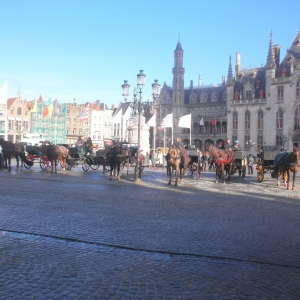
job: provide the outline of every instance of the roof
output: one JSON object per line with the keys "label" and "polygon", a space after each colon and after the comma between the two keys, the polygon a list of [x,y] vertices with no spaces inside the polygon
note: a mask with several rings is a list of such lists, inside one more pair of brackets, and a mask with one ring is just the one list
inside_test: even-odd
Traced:
{"label": "roof", "polygon": [[[243,70],[240,72],[244,74],[243,78],[238,79],[235,81],[234,92],[242,93],[244,89],[245,84],[248,82],[254,87],[255,93],[255,98],[260,98],[260,92],[261,90],[265,90],[265,72],[266,72],[265,68],[260,68],[256,69],[253,69]],[[256,87],[256,82],[259,81],[259,85],[260,86]]]}
{"label": "roof", "polygon": [[196,103],[200,104],[200,96],[203,92],[207,94],[207,103],[211,102],[211,97],[214,92],[216,92],[218,96],[218,102],[221,102],[223,93],[227,89],[223,86],[210,86],[208,87],[195,87],[192,89],[188,88],[184,90],[184,102],[185,104],[189,104],[190,97],[191,93],[193,93],[197,95],[197,98]]}
{"label": "roof", "polygon": [[13,97],[15,98],[9,98],[7,101],[7,109],[9,109],[14,102],[17,98],[18,97]]}
{"label": "roof", "polygon": [[300,66],[300,31],[299,31],[290,47],[287,51],[285,56],[279,66],[276,71],[276,77],[282,77],[282,70],[285,69],[287,70],[286,76],[290,76],[291,72],[290,73],[291,67],[291,60],[292,60],[294,67]]}

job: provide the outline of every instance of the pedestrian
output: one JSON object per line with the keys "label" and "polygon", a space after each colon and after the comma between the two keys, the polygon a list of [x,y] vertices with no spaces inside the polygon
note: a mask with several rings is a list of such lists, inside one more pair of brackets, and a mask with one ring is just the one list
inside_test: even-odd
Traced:
{"label": "pedestrian", "polygon": [[208,160],[206,152],[204,152],[202,156],[202,165],[203,171],[206,171],[207,165]]}
{"label": "pedestrian", "polygon": [[154,171],[156,167],[155,164],[155,159],[154,150],[151,150],[150,153],[149,157],[150,163],[150,169],[154,169]]}
{"label": "pedestrian", "polygon": [[252,155],[250,154],[248,158],[248,174],[251,175],[249,174],[253,175],[253,171],[254,159]]}

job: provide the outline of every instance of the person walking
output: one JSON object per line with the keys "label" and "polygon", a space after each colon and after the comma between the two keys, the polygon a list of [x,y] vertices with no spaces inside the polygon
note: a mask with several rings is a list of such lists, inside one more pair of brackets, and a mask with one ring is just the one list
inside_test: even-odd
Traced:
{"label": "person walking", "polygon": [[252,155],[250,154],[248,158],[248,174],[251,175],[249,174],[253,175],[253,171],[254,159]]}
{"label": "person walking", "polygon": [[155,157],[153,149],[152,151],[151,149],[149,157],[150,163],[150,171],[151,169],[155,170],[156,169],[155,162]]}

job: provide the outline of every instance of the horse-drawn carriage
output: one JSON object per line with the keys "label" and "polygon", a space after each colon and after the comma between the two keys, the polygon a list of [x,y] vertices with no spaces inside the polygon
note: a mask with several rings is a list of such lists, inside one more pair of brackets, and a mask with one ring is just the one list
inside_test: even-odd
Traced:
{"label": "horse-drawn carriage", "polygon": [[279,150],[277,146],[265,146],[257,155],[256,164],[257,162],[257,177],[259,182],[262,182],[264,179],[264,174],[273,170],[274,170],[275,165],[273,163],[276,156],[279,152]]}
{"label": "horse-drawn carriage", "polygon": [[233,166],[231,170],[231,175],[235,174],[236,173],[244,179],[246,174],[247,164],[247,158],[244,152],[239,150],[235,150],[237,151],[233,151],[234,155],[234,157]]}
{"label": "horse-drawn carriage", "polygon": [[69,153],[67,160],[66,169],[69,170],[80,165],[81,165],[83,170],[86,172],[91,168],[92,170],[96,170],[98,169],[100,165],[100,160],[96,158],[98,157],[93,157],[88,148],[84,146],[80,147],[68,147]]}
{"label": "horse-drawn carriage", "polygon": [[192,176],[194,172],[198,172],[200,171],[200,167],[199,163],[202,163],[198,161],[198,155],[197,150],[195,146],[196,145],[191,145],[187,147],[187,153],[190,158],[190,161],[188,165],[189,170]]}
{"label": "horse-drawn carriage", "polygon": [[[26,154],[27,152],[26,159],[29,161],[34,162],[32,163],[38,162],[41,168],[41,169],[46,170],[50,165],[50,163],[47,156],[42,153],[41,147],[37,146],[26,145]],[[32,165],[24,163],[24,167],[30,170],[31,166]]]}

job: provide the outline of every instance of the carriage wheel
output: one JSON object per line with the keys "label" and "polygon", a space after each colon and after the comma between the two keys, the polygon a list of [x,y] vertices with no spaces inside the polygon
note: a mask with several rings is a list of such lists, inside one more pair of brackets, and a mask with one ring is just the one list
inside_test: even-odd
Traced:
{"label": "carriage wheel", "polygon": [[87,159],[84,159],[82,163],[82,170],[83,168],[84,172],[87,172],[88,171],[90,167],[88,163]]}
{"label": "carriage wheel", "polygon": [[97,170],[98,169],[100,165],[98,164],[90,164],[91,169],[93,170]]}
{"label": "carriage wheel", "polygon": [[48,158],[45,156],[44,156],[40,158],[40,165],[41,169],[46,170],[49,166],[50,164]]}
{"label": "carriage wheel", "polygon": [[[33,155],[29,154],[26,156],[26,158],[29,162],[30,161],[34,162],[34,158]],[[24,162],[24,166],[26,169],[30,169],[32,167],[28,165]]]}
{"label": "carriage wheel", "polygon": [[264,179],[264,167],[262,163],[259,163],[257,166],[257,177],[259,182],[262,182]]}
{"label": "carriage wheel", "polygon": [[71,170],[74,164],[72,159],[67,158],[66,164],[66,168],[67,170]]}

